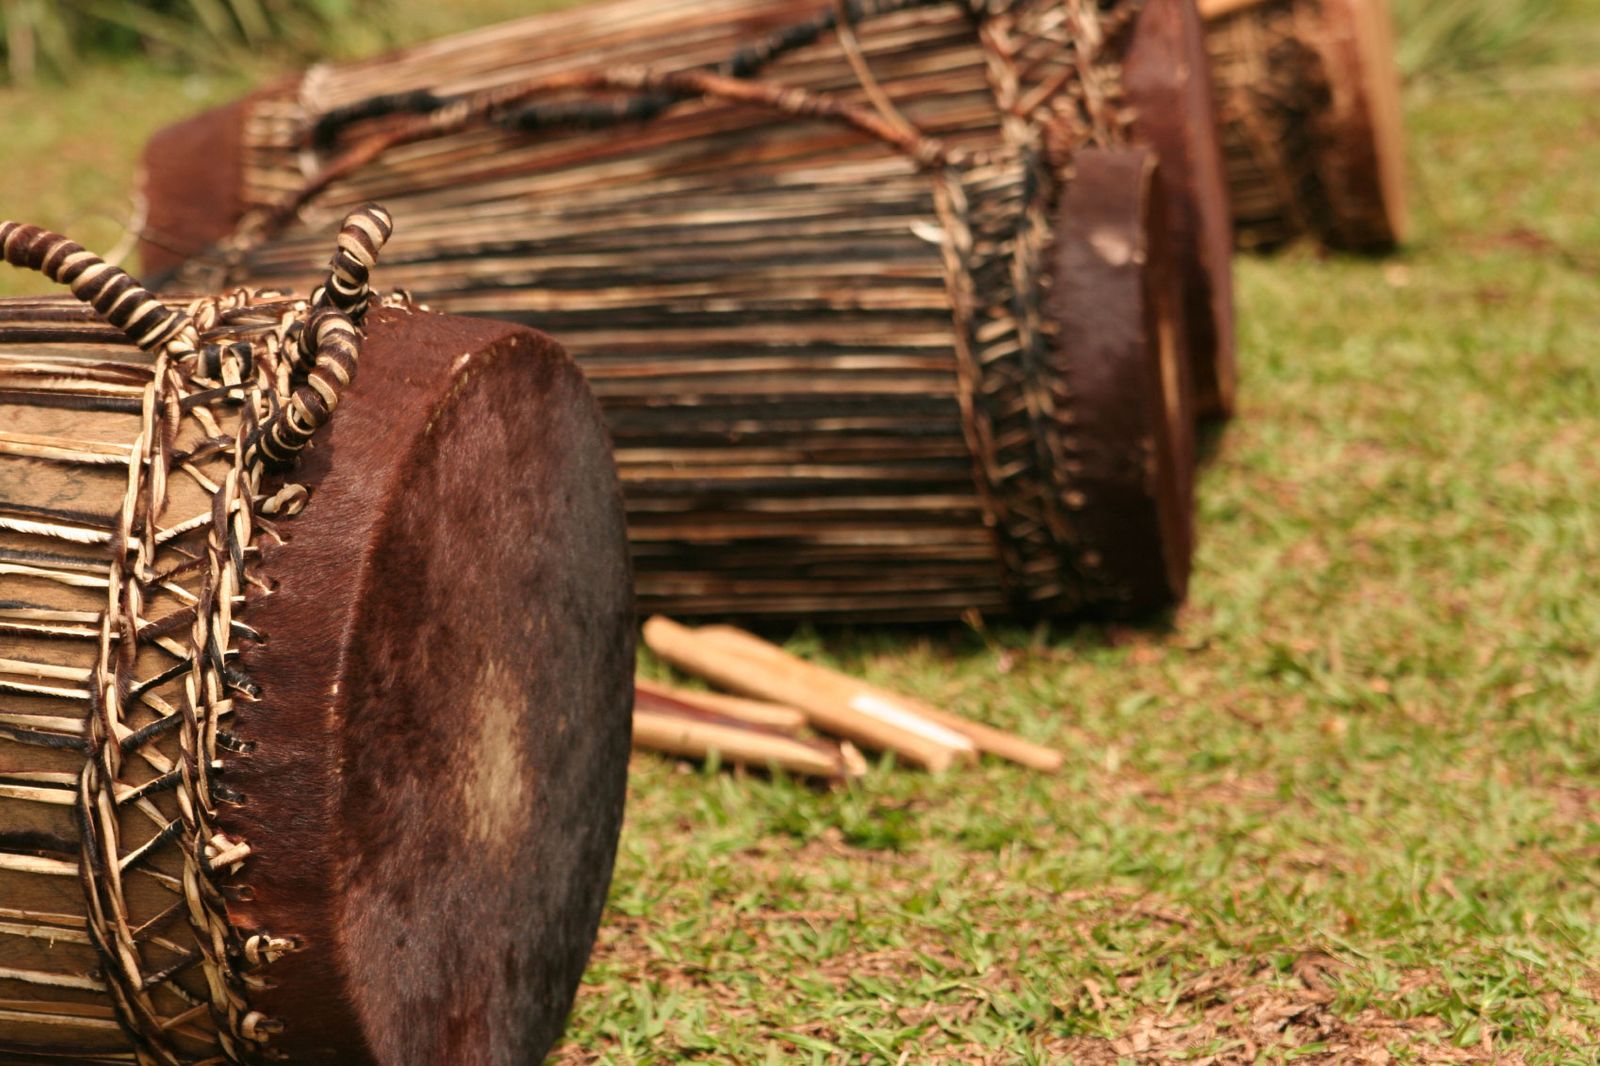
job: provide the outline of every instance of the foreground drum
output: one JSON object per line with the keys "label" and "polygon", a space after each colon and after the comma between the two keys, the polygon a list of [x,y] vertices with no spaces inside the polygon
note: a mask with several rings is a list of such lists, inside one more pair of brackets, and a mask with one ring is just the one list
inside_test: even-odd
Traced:
{"label": "foreground drum", "polygon": [[363,211],[345,228],[334,274],[310,302],[248,292],[165,304],[62,237],[0,223],[5,258],[68,283],[92,308],[67,298],[0,302],[0,1062],[10,1063],[522,1064],[539,1061],[559,1033],[596,930],[618,835],[628,747],[633,632],[622,512],[599,415],[576,369],[548,339],[515,326],[429,316],[394,301],[367,311],[365,269],[388,227],[382,211]]}
{"label": "foreground drum", "polygon": [[1237,234],[1242,247],[1271,248],[1305,235],[1334,248],[1382,252],[1406,240],[1408,214],[1404,178],[1404,138],[1400,94],[1388,0],[1200,0],[1208,20],[1207,39],[1212,58]]}
{"label": "foreground drum", "polygon": [[[1166,194],[1158,174],[1127,189],[1071,195],[1086,150],[1131,140],[1121,60],[1141,6],[1023,2],[975,11],[950,0],[878,0],[840,5],[790,0],[630,1],[581,7],[359,64],[315,70],[292,92],[271,92],[160,135],[146,154],[152,244],[194,250],[239,223],[232,234],[191,261],[185,276],[302,280],[316,260],[308,223],[345,204],[380,195],[406,211],[408,231],[390,247],[389,276],[435,306],[537,323],[574,347],[606,409],[624,485],[642,607],[667,613],[856,619],[954,618],[970,610],[1044,617],[1092,608],[1128,612],[1169,606],[1183,596],[1188,563],[1192,401],[1178,247],[1150,232],[1148,214]],[[1100,344],[1069,337],[1075,320],[1107,321],[1103,292],[1132,278],[1142,287]],[[214,203],[186,159],[237,159],[242,197]],[[1156,434],[1143,412],[1171,419]]]}

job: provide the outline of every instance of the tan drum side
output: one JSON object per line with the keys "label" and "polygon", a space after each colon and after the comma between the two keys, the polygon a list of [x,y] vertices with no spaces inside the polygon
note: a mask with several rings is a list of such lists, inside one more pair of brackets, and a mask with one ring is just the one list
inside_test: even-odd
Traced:
{"label": "tan drum side", "polygon": [[1203,4],[1237,236],[1242,247],[1271,248],[1306,235],[1330,247],[1364,251],[1385,250],[1404,240],[1408,222],[1404,180],[1404,138],[1399,85],[1388,4],[1380,0],[1209,0]]}
{"label": "tan drum side", "polygon": [[293,302],[243,291],[181,304],[162,304],[130,277],[57,233],[0,221],[0,247],[8,264],[42,271],[78,297],[0,303],[0,634],[0,909],[0,1058],[27,1063],[69,1053],[81,1061],[133,1061],[154,1066],[244,1061],[268,1041],[279,1024],[249,1006],[263,968],[298,946],[292,937],[234,925],[227,879],[250,857],[249,843],[217,828],[220,811],[243,800],[224,780],[234,708],[260,690],[237,666],[237,650],[257,635],[240,620],[247,594],[271,591],[252,573],[262,541],[279,539],[273,521],[298,511],[306,492],[293,484],[266,494],[260,481],[269,466],[287,466],[332,413],[355,368],[358,324],[368,305],[367,273],[390,223],[380,207],[355,212],[341,231],[331,272],[309,301]]}

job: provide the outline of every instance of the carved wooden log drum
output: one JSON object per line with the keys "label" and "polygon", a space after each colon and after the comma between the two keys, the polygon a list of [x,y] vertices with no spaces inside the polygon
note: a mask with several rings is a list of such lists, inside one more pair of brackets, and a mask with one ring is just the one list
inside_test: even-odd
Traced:
{"label": "carved wooden log drum", "polygon": [[[1194,244],[1168,244],[1147,228],[1165,188],[1142,179],[1126,189],[1071,193],[1083,152],[1135,141],[1121,68],[1143,5],[1027,0],[978,6],[944,0],[626,0],[579,7],[361,63],[329,68],[158,136],[146,156],[152,263],[196,253],[181,276],[279,282],[305,278],[316,260],[312,230],[340,206],[381,195],[409,220],[386,254],[390,277],[436,307],[539,324],[573,347],[605,408],[622,473],[641,607],[675,614],[851,619],[951,619],[969,610],[1043,617],[1091,608],[1127,612],[1169,606],[1184,594],[1190,538],[1192,384],[1178,258]],[[238,199],[209,203],[181,161],[202,152],[239,161]],[[1106,340],[1078,338],[1072,324],[1094,319]],[[1108,322],[1110,291],[1125,320]]]}
{"label": "carved wooden log drum", "polygon": [[1404,175],[1405,148],[1398,69],[1395,60],[1388,0],[1203,0],[1238,242],[1244,247],[1271,248],[1305,235],[1336,249],[1385,251],[1404,241],[1409,221]]}
{"label": "carved wooden log drum", "polygon": [[549,340],[518,326],[426,315],[392,299],[367,311],[366,270],[389,225],[380,208],[351,216],[329,282],[307,301],[241,290],[214,297],[162,302],[70,241],[32,227],[0,223],[5,259],[70,284],[78,297],[0,301],[0,1063],[521,1064],[538,1061],[559,1033],[599,921],[619,826],[628,746],[633,632],[623,515],[600,416],[577,370]]}

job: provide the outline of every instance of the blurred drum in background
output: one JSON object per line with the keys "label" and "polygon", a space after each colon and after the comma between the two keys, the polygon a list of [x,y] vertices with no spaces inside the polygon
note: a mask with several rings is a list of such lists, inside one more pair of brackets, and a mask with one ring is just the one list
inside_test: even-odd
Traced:
{"label": "blurred drum in background", "polygon": [[66,239],[36,228],[0,223],[5,259],[70,284],[79,297],[0,301],[0,993],[0,1062],[25,1063],[523,1063],[540,1060],[560,1031],[598,926],[619,829],[629,743],[633,634],[624,522],[602,421],[579,372],[551,341],[521,327],[421,313],[394,299],[369,309],[365,274],[390,225],[376,208],[350,218],[330,280],[308,300],[243,290],[166,302]]}
{"label": "blurred drum in background", "polygon": [[[492,27],[370,61],[325,68],[159,135],[147,153],[151,262],[200,280],[302,281],[313,267],[317,221],[365,198],[383,196],[409,219],[387,258],[388,276],[439,308],[535,323],[573,347],[605,408],[624,485],[641,606],[675,614],[851,620],[952,618],[974,611],[1039,618],[1090,609],[1129,613],[1169,607],[1184,595],[1191,545],[1195,361],[1210,367],[1232,324],[1217,324],[1228,297],[1226,253],[1200,255],[1200,214],[1225,227],[1216,145],[1211,200],[1179,210],[1205,183],[1163,180],[1148,152],[1124,171],[1129,187],[1071,194],[1084,153],[1138,142],[1131,96],[1210,107],[1197,22],[1171,39],[1193,56],[1165,82],[1149,61],[1136,87],[1125,83],[1125,59],[1164,0],[1091,5],[1035,0],[972,5],[944,0],[620,0]],[[238,179],[219,192],[182,162],[204,154]],[[1223,279],[1192,301],[1186,285],[1198,272]],[[1075,333],[1091,320],[1105,343]]]}
{"label": "blurred drum in background", "polygon": [[1271,248],[1305,235],[1333,248],[1361,251],[1387,251],[1405,240],[1409,220],[1404,175],[1405,148],[1399,79],[1388,0],[1202,0],[1238,239],[1242,247]]}
{"label": "blurred drum in background", "polygon": [[1216,109],[1216,95],[1207,56],[1204,27],[1194,0],[1145,0],[1124,57],[1123,84],[1132,109],[1134,138],[1155,149],[1160,161],[1159,183],[1164,202],[1163,215],[1179,265],[1184,320],[1197,414],[1206,420],[1232,416],[1237,382],[1232,272],[1233,226]]}

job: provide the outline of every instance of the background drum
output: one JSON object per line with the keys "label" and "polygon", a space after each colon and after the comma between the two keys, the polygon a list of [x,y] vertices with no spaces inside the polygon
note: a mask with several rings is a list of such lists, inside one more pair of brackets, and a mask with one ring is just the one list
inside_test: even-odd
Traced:
{"label": "background drum", "polygon": [[0,1060],[9,1063],[525,1063],[539,1060],[559,1033],[598,924],[619,829],[628,747],[634,633],[622,513],[601,419],[578,371],[549,340],[517,326],[425,315],[397,301],[366,311],[365,270],[388,225],[381,212],[363,212],[346,227],[331,281],[309,302],[247,291],[163,304],[67,240],[30,227],[0,224],[6,259],[68,282],[94,309],[67,297],[0,302],[0,971]]}
{"label": "background drum", "polygon": [[[1095,212],[1105,211],[1114,254],[1074,258],[1061,249],[1060,211],[1084,149],[1135,141],[1122,66],[1143,5],[1021,2],[973,8],[946,0],[887,0],[839,5],[791,0],[623,1],[574,8],[307,75],[302,81],[161,134],[146,156],[152,262],[166,265],[191,254],[186,278],[304,279],[315,258],[307,226],[339,205],[383,195],[411,220],[387,260],[394,279],[434,306],[537,323],[574,347],[607,412],[626,495],[642,607],[675,613],[852,619],[956,617],[969,610],[1039,616],[1091,608],[1127,612],[1168,606],[1183,597],[1189,551],[1193,334],[1207,333],[1206,361],[1229,328],[1187,329],[1190,305],[1210,313],[1222,290],[1160,301],[1161,328],[1140,316],[1110,331],[1124,343],[1070,349],[1061,342],[1074,302],[1095,300],[1094,270],[1182,284],[1201,240],[1166,241],[1128,232],[1124,206],[1080,197],[1071,239],[1096,244]],[[200,154],[234,161],[237,193],[207,193],[183,161]],[[1127,388],[1147,390],[1134,406],[1172,420],[1159,436],[1141,419],[1098,419],[1087,412],[1122,407]],[[1162,545],[1142,558],[1104,549],[1106,529],[1128,542]],[[1182,373],[1145,374],[1164,344]],[[1098,479],[1086,477],[1090,452],[1117,456]],[[1106,494],[1144,501],[1132,511],[1101,501]],[[1131,249],[1170,261],[1111,261]],[[1154,178],[1150,196],[1189,195]],[[1151,529],[1122,524],[1172,515]]]}
{"label": "background drum", "polygon": [[1409,220],[1404,177],[1405,146],[1399,83],[1388,0],[1203,0],[1237,234],[1241,246],[1271,248],[1304,234],[1336,249],[1386,251],[1405,240]]}

